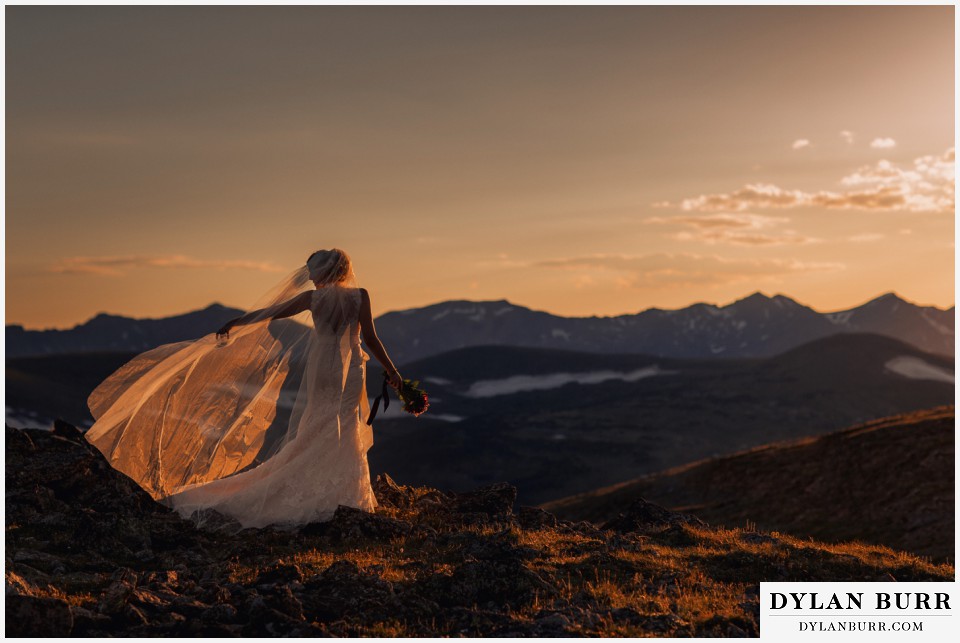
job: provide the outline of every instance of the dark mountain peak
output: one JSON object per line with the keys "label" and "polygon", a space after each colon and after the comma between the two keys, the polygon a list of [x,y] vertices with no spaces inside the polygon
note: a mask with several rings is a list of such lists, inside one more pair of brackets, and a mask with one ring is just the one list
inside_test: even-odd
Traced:
{"label": "dark mountain peak", "polygon": [[793,299],[782,294],[770,296],[758,291],[750,295],[724,307],[724,311],[749,317],[760,317],[771,320],[794,317],[798,312],[806,311],[813,316],[817,313]]}
{"label": "dark mountain peak", "polygon": [[737,300],[732,303],[722,307],[722,309],[731,312],[753,312],[768,311],[774,309],[776,305],[775,300],[769,296],[759,291],[748,296]]}
{"label": "dark mountain peak", "polygon": [[479,321],[489,316],[497,316],[514,311],[530,311],[529,308],[514,304],[505,299],[497,300],[449,300],[432,304],[422,307],[388,312],[386,315],[427,315],[430,320],[437,321],[452,316],[452,318],[467,318],[473,321]]}
{"label": "dark mountain peak", "polygon": [[[698,302],[681,309],[677,309],[666,311],[669,312],[696,311],[716,311],[721,309],[715,304],[703,302]],[[650,309],[653,310],[660,310],[658,309]]]}
{"label": "dark mountain peak", "polygon": [[903,299],[897,294],[891,291],[883,294],[869,301],[860,308],[864,308],[870,306],[876,306],[880,305],[885,306],[891,306],[899,304],[904,304],[913,305]]}
{"label": "dark mountain peak", "polygon": [[495,300],[478,300],[459,299],[455,300],[448,300],[428,305],[421,309],[438,309],[455,307],[476,306],[482,306],[486,307],[493,306],[509,306],[515,308],[520,308],[522,307],[512,303],[505,299]]}
{"label": "dark mountain peak", "polygon": [[881,295],[874,300],[878,301],[897,301],[906,302],[895,292],[891,291]]}
{"label": "dark mountain peak", "polygon": [[112,319],[132,319],[124,316],[104,312],[100,312],[90,319],[88,323],[99,320]]}
{"label": "dark mountain peak", "polygon": [[124,316],[101,312],[86,322],[75,327],[76,329],[87,328],[111,328],[115,327],[119,324],[128,323],[133,319]]}
{"label": "dark mountain peak", "polygon": [[757,291],[743,298],[734,303],[745,302],[752,302],[769,301],[773,299],[761,291]]}
{"label": "dark mountain peak", "polygon": [[214,302],[209,305],[201,310],[200,312],[217,312],[225,310],[235,310],[234,308],[222,304],[218,302]]}

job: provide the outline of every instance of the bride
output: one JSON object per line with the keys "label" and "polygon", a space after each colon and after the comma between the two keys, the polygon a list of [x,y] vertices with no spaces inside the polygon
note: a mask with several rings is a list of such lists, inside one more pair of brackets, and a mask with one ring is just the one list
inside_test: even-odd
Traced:
{"label": "bride", "polygon": [[372,512],[377,503],[372,490],[366,454],[373,442],[365,384],[367,354],[361,349],[359,337],[387,371],[389,383],[396,388],[403,381],[376,335],[368,292],[357,287],[351,261],[341,249],[315,251],[306,262],[257,303],[256,309],[226,324],[217,333],[195,340],[161,346],[136,357],[100,384],[87,401],[96,422],[85,438],[105,455],[112,466],[134,479],[154,498],[199,522],[211,509],[236,519],[243,527],[302,524],[330,518],[339,504]]}

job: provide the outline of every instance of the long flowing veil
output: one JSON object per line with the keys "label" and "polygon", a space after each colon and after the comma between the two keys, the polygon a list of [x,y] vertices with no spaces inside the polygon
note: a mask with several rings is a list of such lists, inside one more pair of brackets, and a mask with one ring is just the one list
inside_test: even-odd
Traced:
{"label": "long flowing veil", "polygon": [[[113,467],[127,474],[158,500],[188,488],[253,468],[277,454],[295,436],[314,395],[309,370],[321,364],[346,366],[354,349],[345,339],[349,318],[357,319],[346,298],[332,292],[346,292],[344,285],[356,292],[356,280],[352,269],[332,287],[322,287],[328,274],[336,274],[337,265],[309,264],[294,271],[262,297],[225,340],[211,333],[199,339],[161,346],[137,356],[102,382],[88,398],[88,405],[96,421],[85,437],[105,455]],[[322,305],[310,309],[285,319],[273,319],[294,297],[311,290],[314,301],[323,298]],[[326,342],[316,328],[328,328]]]}

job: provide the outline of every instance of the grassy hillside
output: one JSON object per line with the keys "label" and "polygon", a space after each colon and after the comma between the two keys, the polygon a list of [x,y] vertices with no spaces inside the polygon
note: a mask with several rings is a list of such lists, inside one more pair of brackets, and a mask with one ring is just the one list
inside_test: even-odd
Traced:
{"label": "grassy hillside", "polygon": [[616,515],[622,507],[641,497],[677,510],[690,512],[712,523],[732,527],[751,523],[764,530],[776,530],[829,541],[858,540],[892,547],[941,560],[954,560],[954,548],[954,407],[939,408],[889,417],[830,434],[791,442],[771,444],[732,456],[701,461],[617,485],[544,504],[544,508],[566,519],[604,521]]}
{"label": "grassy hillside", "polygon": [[374,485],[380,505],[372,514],[341,507],[332,520],[291,530],[237,529],[228,520],[209,516],[201,530],[155,502],[128,478],[118,473],[68,425],[53,432],[6,429],[6,634],[13,636],[465,636],[757,636],[759,613],[758,583],[765,580],[826,581],[882,580],[951,581],[955,570],[882,547],[834,545],[753,530],[716,528],[641,501],[624,507],[616,519],[602,526],[564,521],[535,508],[513,509],[517,489],[503,483],[461,494],[398,485],[384,475]]}

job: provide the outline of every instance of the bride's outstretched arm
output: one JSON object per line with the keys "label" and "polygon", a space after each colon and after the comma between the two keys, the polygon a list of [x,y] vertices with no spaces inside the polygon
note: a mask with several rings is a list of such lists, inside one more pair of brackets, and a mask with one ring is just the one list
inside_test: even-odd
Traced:
{"label": "bride's outstretched arm", "polygon": [[313,291],[305,291],[293,298],[269,308],[258,309],[247,313],[242,316],[229,321],[217,331],[217,335],[228,335],[230,330],[234,327],[268,319],[278,319],[290,317],[305,311],[309,308]]}
{"label": "bride's outstretched arm", "polygon": [[402,378],[387,353],[377,335],[372,316],[370,299],[367,290],[360,288],[361,298],[360,321],[362,338],[368,349],[387,371],[390,385],[396,388],[401,384]]}

